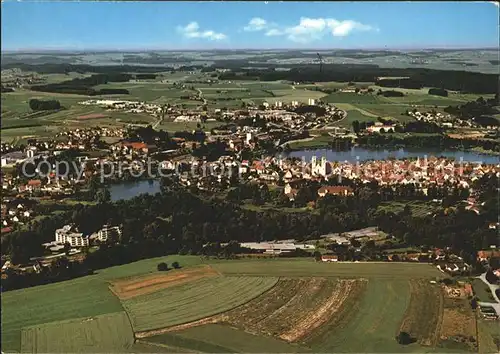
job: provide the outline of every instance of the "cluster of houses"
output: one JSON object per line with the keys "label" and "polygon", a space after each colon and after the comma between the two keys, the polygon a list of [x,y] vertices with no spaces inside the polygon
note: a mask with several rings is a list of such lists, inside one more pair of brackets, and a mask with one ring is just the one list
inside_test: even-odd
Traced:
{"label": "cluster of houses", "polygon": [[11,69],[5,69],[1,71],[1,78],[2,86],[9,88],[21,88],[26,85],[45,83],[46,79],[37,73],[31,72],[24,72],[17,68],[13,68]]}
{"label": "cluster of houses", "polygon": [[451,114],[445,114],[438,112],[434,111],[426,112],[421,112],[416,109],[407,112],[408,115],[415,118],[418,121],[429,122],[440,123],[442,126],[451,128],[453,127],[452,118]]}
{"label": "cluster of houses", "polygon": [[93,127],[91,128],[79,128],[68,130],[66,130],[56,134],[56,138],[60,137],[64,137],[69,141],[73,140],[85,143],[94,141],[98,137],[114,137],[123,138],[125,135],[125,130],[120,128],[98,127]]}
{"label": "cluster of houses", "polygon": [[33,201],[28,199],[19,199],[11,200],[8,198],[3,198],[1,205],[1,216],[2,224],[1,233],[11,232],[15,226],[21,225],[26,223],[32,220],[35,214],[32,208],[33,206]]}
{"label": "cluster of houses", "polygon": [[130,113],[145,113],[157,117],[161,116],[163,111],[163,107],[161,105],[150,103],[136,101],[116,100],[89,100],[78,103],[81,105],[92,105],[104,108],[110,111],[124,111]]}

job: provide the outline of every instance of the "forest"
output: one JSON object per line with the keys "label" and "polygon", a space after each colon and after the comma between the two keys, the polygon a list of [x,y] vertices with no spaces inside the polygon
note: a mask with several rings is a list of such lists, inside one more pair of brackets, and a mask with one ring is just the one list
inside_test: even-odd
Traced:
{"label": "forest", "polygon": [[62,93],[67,93],[87,95],[91,96],[109,94],[129,94],[129,91],[125,89],[103,89],[97,90],[93,89],[93,86],[104,84],[111,82],[127,82],[133,77],[129,74],[117,73],[110,73],[106,74],[101,74],[95,75],[85,78],[77,78],[59,83],[55,83],[43,85],[39,85],[31,86],[31,90],[36,91]]}
{"label": "forest", "polygon": [[[378,86],[396,88],[419,89],[423,87],[434,87],[467,93],[494,94],[498,92],[498,75],[462,71],[419,69],[420,68],[405,69],[369,67],[350,65],[332,65],[323,65],[323,69],[320,73],[317,67],[304,65],[300,68],[295,67],[288,71],[276,71],[272,69],[263,70],[253,69],[241,69],[223,73],[219,77],[219,79],[232,80],[255,80],[268,81],[283,80],[306,83],[335,81],[340,82],[375,82]],[[395,76],[410,77],[407,79],[377,79],[382,76]]]}
{"label": "forest", "polygon": [[[184,189],[166,177],[161,183],[162,192],[155,195],[142,195],[128,201],[109,202],[109,198],[99,198],[99,203],[94,205],[79,204],[57,215],[50,216],[32,223],[27,230],[11,232],[1,238],[2,253],[10,256],[13,263],[20,264],[28,262],[29,258],[44,255],[41,243],[53,241],[55,229],[73,221],[85,235],[100,230],[103,224],[122,225],[123,233],[119,238],[110,240],[96,251],[89,253],[83,263],[73,265],[75,272],[72,276],[87,274],[94,270],[150,257],[172,254],[201,254],[207,243],[264,241],[294,238],[300,240],[316,239],[324,233],[343,232],[370,226],[376,226],[395,237],[398,246],[447,247],[462,255],[466,261],[473,261],[477,250],[487,247],[497,239],[496,233],[488,228],[488,223],[497,221],[498,201],[496,197],[496,177],[487,175],[476,181],[475,188],[481,191],[480,200],[484,202],[483,212],[479,215],[460,206],[451,209],[446,207],[432,215],[415,217],[408,209],[398,213],[376,209],[382,201],[399,200],[429,200],[433,198],[444,198],[443,205],[452,205],[467,197],[467,191],[454,188],[431,188],[427,196],[410,186],[401,186],[394,190],[372,184],[355,186],[355,195],[351,197],[327,196],[318,200],[315,212],[295,213],[280,209],[267,211],[256,211],[243,208],[239,204],[248,197],[256,203],[273,202],[278,206],[291,203],[265,186],[239,186],[229,194],[227,200],[205,192]],[[24,278],[20,276],[9,277],[9,282],[2,282],[5,290],[62,279],[45,277],[35,274]],[[314,184],[300,189],[295,204],[301,206],[316,198],[315,190],[320,186]]]}

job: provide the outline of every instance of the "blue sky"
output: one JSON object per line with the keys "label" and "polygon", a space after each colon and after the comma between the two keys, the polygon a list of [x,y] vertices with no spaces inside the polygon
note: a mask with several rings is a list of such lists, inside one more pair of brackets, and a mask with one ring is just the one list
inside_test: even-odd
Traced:
{"label": "blue sky", "polygon": [[23,2],[3,0],[1,6],[1,50],[38,49],[174,49],[273,48],[396,48],[455,47],[499,47],[499,7],[491,2],[297,2],[73,2]]}

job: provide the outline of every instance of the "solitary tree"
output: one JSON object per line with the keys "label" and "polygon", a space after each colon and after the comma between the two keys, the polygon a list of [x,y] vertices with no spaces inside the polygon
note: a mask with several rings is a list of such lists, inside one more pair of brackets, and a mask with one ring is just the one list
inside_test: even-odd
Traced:
{"label": "solitary tree", "polygon": [[63,247],[64,247],[63,249],[65,254],[67,255],[65,256],[68,256],[71,248],[70,244],[66,242]]}
{"label": "solitary tree", "polygon": [[415,340],[406,332],[400,332],[396,338],[396,339],[399,344],[406,345],[413,343]]}
{"label": "solitary tree", "polygon": [[315,251],[314,253],[314,257],[316,261],[320,261],[321,259],[321,253],[319,251]]}
{"label": "solitary tree", "polygon": [[354,133],[359,133],[360,129],[360,125],[359,121],[355,120],[352,123],[352,125]]}

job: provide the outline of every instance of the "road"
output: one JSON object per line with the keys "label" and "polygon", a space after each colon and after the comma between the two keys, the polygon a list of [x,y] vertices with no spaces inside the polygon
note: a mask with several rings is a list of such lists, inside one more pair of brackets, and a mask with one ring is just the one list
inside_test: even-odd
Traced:
{"label": "road", "polygon": [[343,114],[343,117],[340,119],[332,123],[332,124],[336,124],[347,118],[348,114],[346,110],[342,110]]}
{"label": "road", "polygon": [[486,273],[484,273],[477,277],[477,278],[481,279],[489,288],[496,302],[479,302],[477,303],[481,306],[490,306],[494,308],[498,316],[499,315],[500,317],[500,300],[496,294],[495,291],[496,289],[500,288],[500,286],[491,284],[486,280]]}
{"label": "road", "polygon": [[198,91],[199,95],[203,100],[203,103],[204,105],[207,104],[207,100],[205,99],[201,90],[202,89],[197,88],[196,90]]}
{"label": "road", "polygon": [[314,136],[310,137],[301,139],[290,140],[285,142],[281,144],[280,143],[280,147],[284,148],[285,145],[297,142],[311,141],[312,140],[316,137]]}

